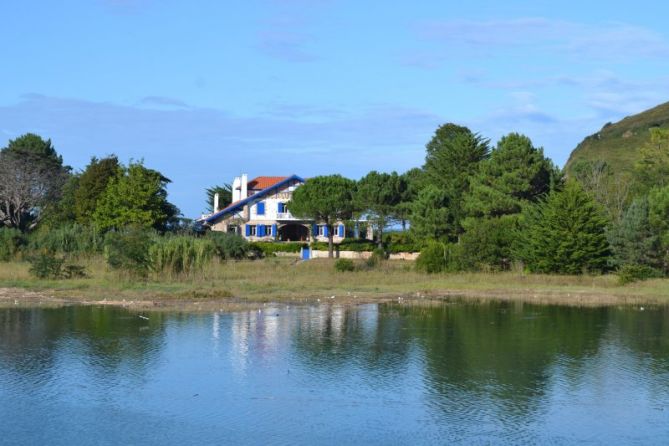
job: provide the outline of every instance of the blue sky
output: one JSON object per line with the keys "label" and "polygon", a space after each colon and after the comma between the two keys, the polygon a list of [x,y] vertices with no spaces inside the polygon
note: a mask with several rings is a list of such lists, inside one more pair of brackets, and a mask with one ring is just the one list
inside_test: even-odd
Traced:
{"label": "blue sky", "polygon": [[118,154],[122,160],[141,159],[171,178],[170,197],[187,217],[197,216],[204,207],[204,189],[246,171],[250,175],[312,175],[338,173],[357,179],[371,169],[404,171],[423,163],[424,147],[439,123],[461,123],[495,141],[512,130],[526,134],[561,166],[576,143],[605,124],[669,100],[669,2],[659,1],[449,1],[249,0],[245,1],[101,0],[23,1],[1,3],[0,145],[28,131],[49,137],[70,166],[82,169],[93,155]]}

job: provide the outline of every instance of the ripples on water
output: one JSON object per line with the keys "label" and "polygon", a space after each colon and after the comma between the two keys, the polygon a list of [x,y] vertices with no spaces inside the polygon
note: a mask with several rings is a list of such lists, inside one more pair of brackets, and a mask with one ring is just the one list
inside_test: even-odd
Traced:
{"label": "ripples on water", "polygon": [[669,311],[664,307],[641,312],[631,308],[586,309],[501,303],[477,304],[452,303],[425,307],[394,305],[346,307],[329,306],[265,308],[262,312],[203,315],[151,314],[148,321],[118,308],[0,309],[0,443],[5,444],[389,444],[669,444]]}

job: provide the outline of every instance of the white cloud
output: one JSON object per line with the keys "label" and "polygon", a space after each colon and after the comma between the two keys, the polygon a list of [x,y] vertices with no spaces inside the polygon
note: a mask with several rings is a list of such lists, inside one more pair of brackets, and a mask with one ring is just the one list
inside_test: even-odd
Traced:
{"label": "white cloud", "polygon": [[554,55],[558,54],[579,59],[586,57],[592,59],[625,62],[643,57],[654,58],[669,57],[669,42],[665,35],[643,27],[619,22],[610,22],[591,24],[539,18],[516,18],[518,19],[478,21],[465,20],[435,21],[422,23],[416,27],[419,35],[427,40],[442,44],[442,51],[454,51],[466,49],[473,55],[488,55],[503,51],[525,51],[529,49],[537,49]]}

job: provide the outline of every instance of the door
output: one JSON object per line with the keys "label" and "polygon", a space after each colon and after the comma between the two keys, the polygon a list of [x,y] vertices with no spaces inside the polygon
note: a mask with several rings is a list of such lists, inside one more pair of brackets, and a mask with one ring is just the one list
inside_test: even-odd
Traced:
{"label": "door", "polygon": [[311,249],[310,247],[303,247],[302,250],[302,260],[308,260],[310,259]]}

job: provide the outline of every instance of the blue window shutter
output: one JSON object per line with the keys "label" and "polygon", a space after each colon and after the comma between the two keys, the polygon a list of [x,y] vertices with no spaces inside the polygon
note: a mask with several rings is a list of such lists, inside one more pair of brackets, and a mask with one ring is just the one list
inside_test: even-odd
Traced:
{"label": "blue window shutter", "polygon": [[245,227],[245,229],[246,233],[245,231],[247,237],[251,235],[251,226],[247,224]]}
{"label": "blue window shutter", "polygon": [[277,235],[277,225],[275,224],[274,223],[271,227],[271,235],[274,237],[278,236]]}
{"label": "blue window shutter", "polygon": [[257,203],[257,214],[260,215],[264,215],[265,213],[265,204],[264,202],[261,202]]}
{"label": "blue window shutter", "polygon": [[313,236],[317,236],[318,234],[318,226],[315,224],[313,224],[312,227],[312,234]]}
{"label": "blue window shutter", "polygon": [[258,225],[257,228],[257,234],[260,238],[261,237],[265,236],[265,226],[263,225]]}
{"label": "blue window shutter", "polygon": [[324,225],[324,228],[323,233],[325,237],[329,236],[329,233],[327,225]]}
{"label": "blue window shutter", "polygon": [[279,213],[283,213],[284,211],[284,203],[280,202],[278,204],[278,211]]}
{"label": "blue window shutter", "polygon": [[338,233],[339,237],[344,237],[345,233],[345,226],[342,224],[341,223],[338,227]]}

